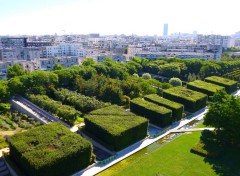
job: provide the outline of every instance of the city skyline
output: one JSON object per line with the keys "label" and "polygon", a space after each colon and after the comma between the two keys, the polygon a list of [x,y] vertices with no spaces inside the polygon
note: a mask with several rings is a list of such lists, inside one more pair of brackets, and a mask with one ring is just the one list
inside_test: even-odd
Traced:
{"label": "city skyline", "polygon": [[173,0],[166,1],[152,0],[148,1],[144,0],[133,0],[129,1],[125,0],[120,1],[100,0],[102,1],[92,0],[53,0],[49,1],[23,0],[22,1],[12,0],[6,1],[0,0],[0,20],[1,22],[0,35],[32,35],[57,34],[61,35],[66,34],[78,34],[99,33],[103,35],[124,34],[129,35],[133,34],[140,35],[156,35],[161,36],[163,33],[163,24],[166,23],[169,25],[168,34],[175,33],[192,33],[196,31],[201,34],[212,34],[231,35],[240,30],[240,24],[236,23],[237,11],[237,0],[229,0],[227,4],[223,2],[201,1],[195,1],[185,0],[181,1]]}

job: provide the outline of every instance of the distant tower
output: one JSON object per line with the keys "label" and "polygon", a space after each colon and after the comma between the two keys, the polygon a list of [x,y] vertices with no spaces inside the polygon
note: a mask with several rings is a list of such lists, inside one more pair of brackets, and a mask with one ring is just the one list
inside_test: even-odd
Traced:
{"label": "distant tower", "polygon": [[168,24],[164,24],[164,29],[163,36],[168,36]]}

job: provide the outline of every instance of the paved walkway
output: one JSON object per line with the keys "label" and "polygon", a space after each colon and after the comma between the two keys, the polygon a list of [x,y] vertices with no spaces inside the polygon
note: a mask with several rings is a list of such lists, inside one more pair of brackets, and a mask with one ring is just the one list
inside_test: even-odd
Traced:
{"label": "paved walkway", "polygon": [[97,164],[90,168],[88,168],[77,173],[73,174],[73,176],[91,176],[95,175],[100,172],[117,163],[124,159],[140,150],[153,143],[167,135],[171,133],[172,133],[172,131],[182,127],[183,126],[196,119],[201,120],[206,112],[207,112],[207,109],[205,108],[201,110],[193,114],[195,115],[190,119],[185,119],[179,122],[172,125],[170,130],[163,134],[158,137],[154,138],[147,138],[132,145],[119,152],[117,152],[117,156],[116,159],[111,162],[106,164],[98,165]]}

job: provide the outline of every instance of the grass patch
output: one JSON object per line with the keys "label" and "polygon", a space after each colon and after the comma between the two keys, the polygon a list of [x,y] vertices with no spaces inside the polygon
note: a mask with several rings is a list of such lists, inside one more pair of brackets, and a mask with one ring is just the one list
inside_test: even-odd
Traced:
{"label": "grass patch", "polygon": [[108,169],[97,175],[100,176],[134,176],[138,175],[145,176],[200,176],[206,175],[208,176],[227,175],[239,175],[240,171],[240,163],[239,156],[240,158],[240,153],[239,149],[232,149],[230,148],[226,151],[223,154],[220,158],[210,159],[199,156],[190,152],[191,148],[200,141],[201,132],[196,132],[189,134],[184,134],[177,138],[171,142],[163,146],[151,153],[144,154],[137,158],[134,158],[126,164],[126,160],[121,161],[119,165],[114,166],[119,168],[115,171],[111,168]]}
{"label": "grass patch", "polygon": [[0,149],[2,149],[8,147],[9,145],[6,141],[4,137],[2,136],[0,136]]}

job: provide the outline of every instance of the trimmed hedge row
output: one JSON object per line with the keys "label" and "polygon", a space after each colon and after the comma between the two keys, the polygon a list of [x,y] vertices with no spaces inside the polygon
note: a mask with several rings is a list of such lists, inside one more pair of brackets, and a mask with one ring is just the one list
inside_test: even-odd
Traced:
{"label": "trimmed hedge row", "polygon": [[167,108],[172,110],[172,117],[178,119],[176,120],[180,120],[181,119],[183,115],[183,111],[184,107],[183,105],[169,100],[159,96],[156,94],[149,94],[151,95],[147,95],[143,98],[146,100],[159,105]]}
{"label": "trimmed hedge row", "polygon": [[132,100],[131,99],[130,106],[131,111],[137,114],[145,117],[149,119],[151,123],[152,123],[160,127],[164,127],[171,124],[173,120],[172,117],[172,110],[166,108],[144,100],[141,98],[136,98]]}
{"label": "trimmed hedge row", "polygon": [[191,112],[195,112],[205,107],[206,105],[207,99],[207,95],[202,93],[191,90],[184,87],[178,86],[180,87],[174,87],[163,91],[163,97],[172,101],[174,101],[184,105],[184,109],[187,111]]}
{"label": "trimmed hedge row", "polygon": [[118,151],[119,151],[140,140],[145,138],[147,136],[148,120],[142,117],[138,116],[117,116],[107,115],[109,116],[103,115],[90,115],[86,117],[85,118],[85,130],[98,138],[106,144],[105,146],[111,150]]}
{"label": "trimmed hedge row", "polygon": [[80,116],[82,115],[82,113],[74,108],[68,105],[63,105],[61,102],[57,101],[54,100],[45,95],[34,95],[32,94],[27,96],[29,99],[31,101],[36,104],[40,107],[47,111],[51,112],[53,114],[57,115],[58,118],[66,122],[71,125],[73,125],[75,120]]}
{"label": "trimmed hedge row", "polygon": [[187,88],[193,90],[206,94],[209,96],[213,96],[213,94],[217,92],[219,90],[225,90],[225,88],[221,86],[214,84],[206,82],[199,80],[195,80],[195,81],[188,83],[187,84]]}
{"label": "trimmed hedge row", "polygon": [[205,78],[205,81],[211,83],[221,86],[225,87],[225,89],[227,93],[231,93],[237,90],[237,83],[236,81],[221,77],[216,76],[213,76]]}
{"label": "trimmed hedge row", "polygon": [[103,108],[90,112],[91,115],[109,115],[124,116],[134,116],[135,114],[129,111],[126,111],[123,107],[116,105],[113,105]]}
{"label": "trimmed hedge row", "polygon": [[78,110],[85,113],[101,108],[107,106],[107,103],[102,102],[93,97],[89,97],[84,95],[82,95],[76,92],[71,91],[67,89],[63,89],[63,88],[54,91],[54,95],[56,100],[63,102],[63,104],[65,104],[73,106]]}
{"label": "trimmed hedge row", "polygon": [[64,175],[70,175],[86,167],[93,162],[94,157],[92,144],[77,134],[73,133],[67,128],[60,123],[52,123],[50,124],[44,125],[30,130],[26,132],[20,133],[12,136],[9,141],[10,152],[10,156],[25,173],[27,175],[34,175],[38,176],[47,175],[55,176]]}

